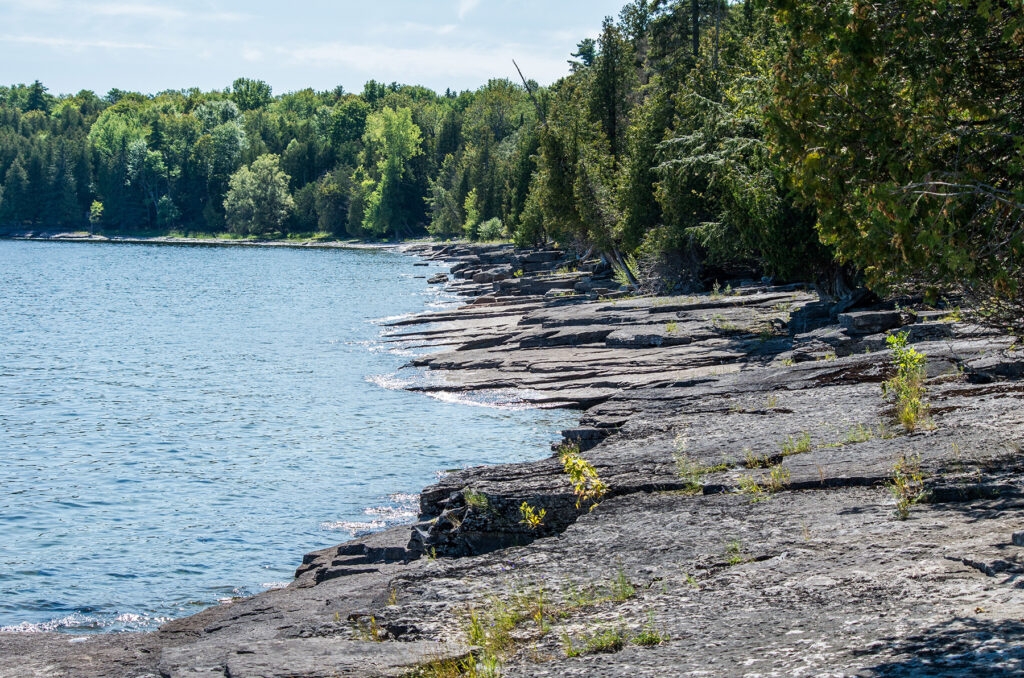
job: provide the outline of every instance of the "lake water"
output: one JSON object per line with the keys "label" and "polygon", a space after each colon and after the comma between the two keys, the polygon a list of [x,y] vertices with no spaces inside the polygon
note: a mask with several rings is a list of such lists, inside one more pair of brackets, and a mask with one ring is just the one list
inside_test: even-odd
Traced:
{"label": "lake water", "polygon": [[414,258],[388,251],[196,247],[0,241],[0,629],[102,631],[146,629],[233,596],[250,594],[289,582],[303,554],[415,516],[418,491],[448,468],[546,457],[549,442],[576,417],[564,411],[502,409],[447,402],[392,388],[395,373],[410,357],[381,345],[379,320],[452,303],[418,278],[441,267],[414,267]]}

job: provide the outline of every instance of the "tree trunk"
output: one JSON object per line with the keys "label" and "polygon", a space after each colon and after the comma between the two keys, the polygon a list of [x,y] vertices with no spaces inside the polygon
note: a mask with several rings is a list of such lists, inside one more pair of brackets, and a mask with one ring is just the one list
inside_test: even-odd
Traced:
{"label": "tree trunk", "polygon": [[691,17],[692,39],[692,49],[694,58],[699,57],[699,0],[691,0]]}
{"label": "tree trunk", "polygon": [[720,42],[720,30],[721,0],[716,0],[715,11],[715,41],[713,61],[713,71],[717,78],[718,70],[719,46]]}

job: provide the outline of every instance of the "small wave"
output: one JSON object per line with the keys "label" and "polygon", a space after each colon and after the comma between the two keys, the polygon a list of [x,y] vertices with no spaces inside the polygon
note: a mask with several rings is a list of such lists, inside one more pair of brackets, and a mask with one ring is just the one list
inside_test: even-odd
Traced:
{"label": "small wave", "polygon": [[66,631],[96,631],[112,627],[116,627],[123,630],[147,630],[169,621],[170,617],[155,616],[144,614],[124,613],[108,617],[101,617],[86,615],[79,613],[69,615],[42,622],[23,622],[14,625],[0,626],[0,633],[36,633]]}
{"label": "small wave", "polygon": [[371,375],[365,378],[368,382],[389,390],[401,390],[414,384],[416,380],[410,379],[402,378],[395,374],[389,375]]}
{"label": "small wave", "polygon": [[171,617],[150,616],[150,615],[131,613],[125,613],[115,616],[115,622],[128,625],[139,628],[149,627],[155,625],[159,625],[171,620]]}
{"label": "small wave", "polygon": [[263,589],[270,590],[281,589],[286,588],[289,584],[289,582],[267,582],[260,585]]}
{"label": "small wave", "polygon": [[217,603],[226,603],[231,602],[237,598],[246,597],[252,594],[254,592],[242,587],[237,587],[231,590],[231,596],[224,596],[217,598]]}
{"label": "small wave", "polygon": [[425,354],[427,351],[420,349],[415,349],[409,345],[412,342],[397,342],[389,344],[375,344],[369,348],[372,353],[386,353],[392,355],[407,357],[418,357]]}
{"label": "small wave", "polygon": [[509,389],[487,389],[483,390],[461,392],[447,391],[427,391],[426,395],[443,402],[506,410],[521,410],[536,409],[537,405],[532,404],[523,399],[531,393],[525,390]]}
{"label": "small wave", "polygon": [[388,495],[388,500],[394,503],[412,506],[418,506],[420,498],[420,495],[416,494],[400,493],[393,493]]}
{"label": "small wave", "polygon": [[390,322],[394,322],[404,320],[414,317],[417,314],[413,313],[406,313],[402,314],[374,319],[371,319],[370,322],[376,324],[381,324]]}
{"label": "small wave", "polygon": [[379,516],[379,519],[390,525],[400,524],[408,521],[417,516],[417,512],[410,507],[400,506],[380,506],[364,508],[364,514],[371,516]]}
{"label": "small wave", "polygon": [[352,537],[357,537],[366,535],[383,529],[388,526],[384,520],[373,520],[368,522],[350,521],[327,522],[321,523],[320,528],[324,530],[335,531],[348,531]]}

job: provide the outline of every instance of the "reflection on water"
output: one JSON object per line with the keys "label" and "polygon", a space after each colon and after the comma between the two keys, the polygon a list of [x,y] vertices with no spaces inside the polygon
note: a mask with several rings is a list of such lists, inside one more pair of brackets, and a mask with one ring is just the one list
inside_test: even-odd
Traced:
{"label": "reflection on water", "polygon": [[[447,468],[543,457],[554,432],[574,420],[567,412],[472,406],[402,391],[400,380],[438,377],[395,373],[408,358],[391,350],[375,350],[381,327],[371,321],[451,304],[417,276],[435,273],[439,267],[414,267],[410,258],[392,252],[107,245],[0,241],[0,627],[27,630],[118,630],[148,628],[224,599],[288,583],[302,554],[360,533],[410,520],[416,513],[418,490]],[[485,393],[480,404],[497,404]]]}

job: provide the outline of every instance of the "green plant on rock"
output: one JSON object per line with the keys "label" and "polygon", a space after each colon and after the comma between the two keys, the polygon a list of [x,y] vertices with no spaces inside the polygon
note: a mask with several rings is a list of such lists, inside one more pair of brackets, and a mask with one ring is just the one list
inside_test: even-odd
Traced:
{"label": "green plant on rock", "polygon": [[653,614],[648,613],[647,623],[642,628],[630,641],[637,645],[647,647],[659,645],[670,640],[670,636],[666,633],[657,629],[654,623]]}
{"label": "green plant on rock", "polygon": [[749,559],[743,552],[741,541],[735,540],[727,543],[724,553],[726,561],[729,565],[738,565],[745,562]]}
{"label": "green plant on rock", "polygon": [[678,323],[675,321],[671,321],[666,323],[665,330],[667,334],[673,334],[677,331],[678,327]]}
{"label": "green plant on rock", "polygon": [[639,279],[640,272],[638,263],[633,254],[627,254],[623,259],[624,268],[617,265],[614,266],[613,277],[616,283],[623,287],[634,287],[633,281]]}
{"label": "green plant on rock", "polygon": [[780,446],[782,456],[789,456],[806,453],[811,451],[813,447],[809,433],[804,432],[801,436],[795,439],[790,435]]}
{"label": "green plant on rock", "polygon": [[524,501],[521,505],[519,510],[521,517],[520,523],[528,526],[531,530],[535,530],[543,525],[543,522],[546,516],[546,510],[542,508],[538,510],[531,506],[528,502]]}
{"label": "green plant on rock", "polygon": [[486,511],[490,510],[490,502],[485,494],[474,491],[470,488],[464,488],[463,493],[467,506],[471,507],[479,511]]}
{"label": "green plant on rock", "polygon": [[908,431],[912,431],[926,421],[929,408],[925,398],[926,394],[924,384],[926,376],[925,368],[926,356],[908,345],[908,331],[889,335],[885,340],[892,351],[892,363],[896,370],[896,375],[883,383],[882,388],[884,396],[893,403],[895,419]]}
{"label": "green plant on rock", "polygon": [[357,633],[362,640],[376,642],[383,642],[386,638],[387,634],[378,624],[374,616],[370,616],[368,620],[360,619],[355,622]]}
{"label": "green plant on rock", "polygon": [[764,468],[770,465],[770,457],[757,455],[749,448],[744,448],[744,466],[749,469],[760,468]]}
{"label": "green plant on rock", "polygon": [[790,471],[780,465],[775,465],[770,470],[769,476],[766,482],[766,489],[770,492],[778,492],[788,487],[790,479]]}
{"label": "green plant on rock", "polygon": [[623,568],[619,565],[616,576],[612,581],[610,599],[620,602],[630,599],[636,594],[636,590],[634,586],[625,575]]}
{"label": "green plant on rock", "polygon": [[585,504],[592,511],[608,491],[608,486],[601,480],[592,464],[580,456],[578,444],[563,445],[560,449],[560,455],[564,471],[568,475],[576,497],[576,509],[582,508]]}
{"label": "green plant on rock", "polygon": [[678,477],[686,483],[683,491],[688,494],[700,494],[703,490],[702,478],[705,474],[727,470],[729,465],[723,463],[713,466],[701,465],[681,451],[674,454],[674,459]]}
{"label": "green plant on rock", "polygon": [[628,636],[625,631],[619,628],[609,628],[585,635],[581,645],[576,645],[568,634],[563,634],[562,640],[566,657],[576,657],[598,653],[613,653],[622,650],[628,641]]}
{"label": "green plant on rock", "polygon": [[790,471],[778,463],[770,468],[768,476],[760,480],[748,475],[744,475],[739,478],[740,493],[751,495],[751,502],[755,503],[769,500],[771,494],[783,490],[789,485]]}
{"label": "green plant on rock", "polygon": [[920,465],[920,455],[913,455],[909,457],[901,455],[893,467],[887,487],[896,501],[896,517],[901,520],[905,520],[909,516],[910,508],[925,496],[924,483],[924,478]]}

